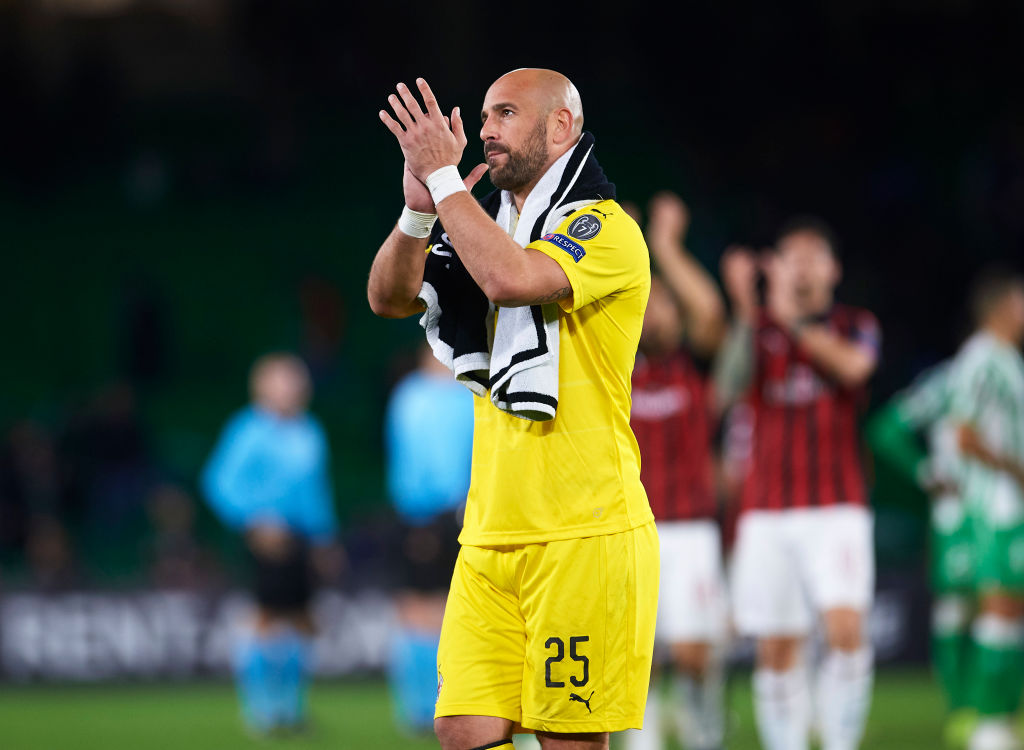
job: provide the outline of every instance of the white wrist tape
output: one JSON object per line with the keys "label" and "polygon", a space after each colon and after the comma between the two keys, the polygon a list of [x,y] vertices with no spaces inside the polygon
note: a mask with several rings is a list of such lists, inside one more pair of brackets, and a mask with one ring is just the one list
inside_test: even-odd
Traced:
{"label": "white wrist tape", "polygon": [[398,221],[398,229],[410,237],[419,238],[425,238],[429,236],[434,223],[437,219],[437,215],[433,213],[423,213],[412,210],[407,206],[405,206]]}
{"label": "white wrist tape", "polygon": [[439,169],[428,175],[425,182],[428,189],[436,206],[447,197],[458,192],[467,190],[456,165],[449,165]]}

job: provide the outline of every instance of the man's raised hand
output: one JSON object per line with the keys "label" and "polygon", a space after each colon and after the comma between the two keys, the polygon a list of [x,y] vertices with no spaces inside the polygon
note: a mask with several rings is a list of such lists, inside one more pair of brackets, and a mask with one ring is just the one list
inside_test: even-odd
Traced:
{"label": "man's raised hand", "polygon": [[427,176],[441,167],[459,164],[467,141],[458,106],[453,110],[450,121],[442,114],[435,97],[425,79],[419,78],[416,82],[425,106],[425,111],[411,90],[403,82],[397,85],[398,95],[392,94],[387,98],[397,120],[381,109],[379,118],[397,139],[412,175],[421,182],[425,182]]}
{"label": "man's raised hand", "polygon": [[730,246],[721,259],[721,274],[724,287],[733,305],[734,313],[739,318],[751,320],[756,316],[757,302],[757,283],[760,270],[756,256],[751,249],[741,246]]}
{"label": "man's raised hand", "polygon": [[659,248],[668,247],[674,250],[683,244],[689,226],[690,214],[686,203],[677,195],[669,191],[661,191],[652,198],[648,206],[649,221],[648,226],[648,234],[653,244]]}

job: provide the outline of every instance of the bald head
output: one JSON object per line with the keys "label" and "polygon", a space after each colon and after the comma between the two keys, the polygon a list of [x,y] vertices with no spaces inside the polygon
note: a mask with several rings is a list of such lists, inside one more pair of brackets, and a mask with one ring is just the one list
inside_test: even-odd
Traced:
{"label": "bald head", "polygon": [[577,89],[570,79],[555,70],[536,68],[521,68],[505,74],[495,81],[491,88],[501,85],[521,91],[536,102],[540,114],[546,116],[556,112],[560,109],[566,109],[571,114],[573,123],[572,133],[577,137],[582,133],[583,121],[583,114],[581,98]]}
{"label": "bald head", "polygon": [[497,187],[515,192],[518,200],[528,192],[548,167],[577,143],[582,132],[583,118],[581,99],[576,88],[568,78],[558,72],[546,69],[526,68],[509,72],[495,81],[487,91],[482,112],[481,137],[492,183]]}

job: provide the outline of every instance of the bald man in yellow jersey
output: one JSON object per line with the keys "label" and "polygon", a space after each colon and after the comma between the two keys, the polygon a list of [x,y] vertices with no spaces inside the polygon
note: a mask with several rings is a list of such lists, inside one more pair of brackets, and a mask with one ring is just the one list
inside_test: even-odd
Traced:
{"label": "bald man in yellow jersey", "polygon": [[375,314],[398,319],[425,311],[418,297],[424,277],[426,238],[435,213],[468,274],[497,309],[557,303],[559,356],[557,413],[550,421],[527,421],[501,410],[487,398],[476,398],[473,468],[459,559],[454,573],[441,636],[435,729],[444,750],[511,749],[511,736],[519,727],[536,732],[545,750],[607,748],[609,732],[641,727],[651,662],[657,602],[659,559],[657,534],[639,473],[640,456],[630,425],[630,379],[650,286],[649,255],[640,229],[614,200],[599,199],[567,215],[555,231],[522,247],[467,192],[486,172],[518,212],[546,172],[585,138],[580,94],[568,79],[552,70],[524,69],[501,76],[488,90],[481,114],[485,160],[463,180],[456,169],[467,142],[459,107],[445,117],[425,80],[416,81],[423,105],[404,83],[388,99],[393,115],[381,110],[380,119],[396,137],[404,155],[405,213],[377,253],[369,276],[368,299]]}

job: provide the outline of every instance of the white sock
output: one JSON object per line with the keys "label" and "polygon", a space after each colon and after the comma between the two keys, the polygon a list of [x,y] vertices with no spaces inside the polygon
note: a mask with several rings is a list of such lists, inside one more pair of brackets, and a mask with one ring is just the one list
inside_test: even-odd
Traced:
{"label": "white sock", "polygon": [[682,745],[688,750],[717,750],[724,745],[724,664],[713,655],[702,678],[698,680],[688,675],[679,673],[673,674],[673,696],[677,709],[677,722],[679,735]]}
{"label": "white sock", "polygon": [[862,738],[870,706],[873,676],[873,654],[869,646],[864,646],[857,650],[849,652],[832,649],[827,653],[820,666],[817,689],[817,706],[823,750],[856,750]]}
{"label": "white sock", "polygon": [[661,705],[663,698],[659,679],[654,679],[649,688],[644,717],[644,728],[640,730],[633,729],[624,732],[624,750],[661,750],[664,745]]}
{"label": "white sock", "polygon": [[1020,750],[1022,745],[1015,732],[1011,717],[1007,716],[997,717],[986,717],[980,718],[968,742],[967,750]]}
{"label": "white sock", "polygon": [[785,672],[757,668],[753,675],[755,714],[761,743],[766,750],[808,750],[811,709],[810,693],[806,669],[802,663]]}

